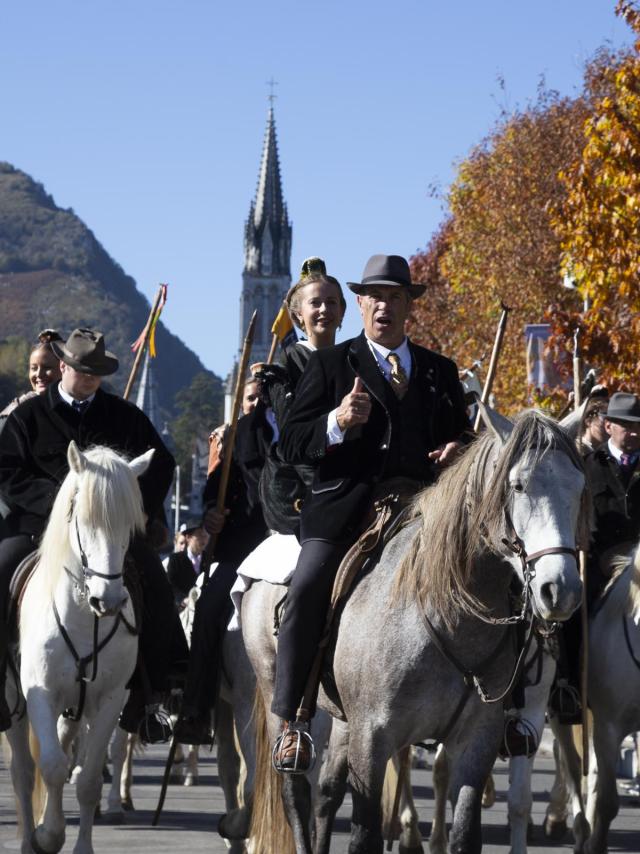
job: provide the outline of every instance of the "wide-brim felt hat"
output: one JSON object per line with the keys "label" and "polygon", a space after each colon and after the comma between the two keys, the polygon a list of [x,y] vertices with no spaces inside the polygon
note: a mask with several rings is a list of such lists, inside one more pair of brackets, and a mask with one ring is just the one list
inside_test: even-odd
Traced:
{"label": "wide-brim felt hat", "polygon": [[97,376],[106,376],[115,373],[120,365],[116,356],[105,348],[104,337],[101,332],[83,328],[78,328],[71,333],[66,342],[51,342],[51,348],[58,358],[79,372]]}
{"label": "wide-brim felt hat", "polygon": [[634,394],[623,392],[617,392],[611,396],[607,410],[604,414],[604,417],[610,420],[633,421],[640,422],[640,398]]}
{"label": "wide-brim felt hat", "polygon": [[357,294],[363,293],[367,288],[375,286],[405,287],[410,295],[414,299],[422,295],[426,289],[426,284],[412,282],[409,264],[403,256],[378,254],[372,256],[368,261],[364,269],[361,282],[347,282],[348,287]]}

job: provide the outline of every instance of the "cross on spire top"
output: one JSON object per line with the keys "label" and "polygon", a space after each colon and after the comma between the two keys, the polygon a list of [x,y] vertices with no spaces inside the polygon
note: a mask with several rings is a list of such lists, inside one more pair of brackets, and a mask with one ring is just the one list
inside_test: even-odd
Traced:
{"label": "cross on spire top", "polygon": [[268,99],[272,107],[273,103],[277,96],[274,93],[274,87],[280,84],[272,78],[266,83],[270,88],[270,94],[268,95]]}

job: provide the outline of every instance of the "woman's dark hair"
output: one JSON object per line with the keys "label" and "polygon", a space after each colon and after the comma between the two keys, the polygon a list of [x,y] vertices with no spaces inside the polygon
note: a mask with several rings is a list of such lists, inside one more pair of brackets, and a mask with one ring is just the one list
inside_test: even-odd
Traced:
{"label": "woman's dark hair", "polygon": [[57,330],[51,329],[47,329],[40,331],[37,337],[37,341],[31,349],[31,353],[39,350],[43,350],[54,353],[50,345],[54,342],[64,342],[64,340]]}

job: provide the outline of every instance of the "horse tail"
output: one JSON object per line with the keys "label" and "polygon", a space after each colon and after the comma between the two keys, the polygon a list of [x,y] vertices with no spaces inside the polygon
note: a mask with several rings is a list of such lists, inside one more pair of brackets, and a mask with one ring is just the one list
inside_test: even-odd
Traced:
{"label": "horse tail", "polygon": [[256,765],[254,791],[254,798],[249,836],[251,843],[251,850],[258,852],[273,852],[279,854],[295,854],[295,847],[293,835],[285,814],[282,799],[282,779],[274,770],[271,761],[271,746],[268,732],[266,707],[260,690],[257,686],[254,699],[253,716],[256,734]]}
{"label": "horse tail", "polygon": [[400,830],[399,818],[397,809],[394,809],[396,801],[396,794],[398,785],[404,785],[404,781],[400,782],[400,775],[393,758],[388,760],[385,774],[381,801],[382,813],[382,831],[384,839],[398,839]]}
{"label": "horse tail", "polygon": [[46,787],[39,767],[40,751],[39,741],[33,729],[30,724],[29,729],[29,749],[35,765],[34,772],[34,784],[32,794],[32,806],[34,819],[37,825],[42,819],[46,803]]}

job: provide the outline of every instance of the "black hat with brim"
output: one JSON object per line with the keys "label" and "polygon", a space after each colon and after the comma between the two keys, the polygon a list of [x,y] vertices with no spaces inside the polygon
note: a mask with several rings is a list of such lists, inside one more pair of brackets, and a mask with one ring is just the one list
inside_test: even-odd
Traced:
{"label": "black hat with brim", "polygon": [[402,256],[378,254],[371,257],[365,266],[361,282],[347,282],[348,287],[356,294],[365,293],[368,288],[377,286],[394,287],[404,287],[408,292],[413,300],[424,294],[427,284],[412,283],[409,265],[406,259]]}
{"label": "black hat with brim", "polygon": [[51,348],[57,357],[78,372],[96,376],[106,376],[115,373],[119,366],[117,357],[105,349],[104,336],[100,332],[88,329],[78,328],[73,331],[66,342],[51,342]]}
{"label": "black hat with brim", "polygon": [[604,414],[604,418],[615,421],[629,421],[640,422],[640,398],[634,394],[622,392],[617,392],[611,396],[607,410]]}
{"label": "black hat with brim", "polygon": [[191,519],[186,522],[180,525],[179,532],[186,535],[191,533],[196,530],[203,527],[203,522],[199,519]]}

